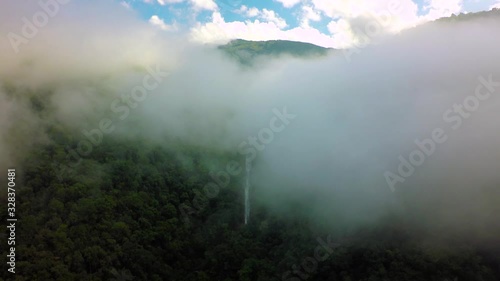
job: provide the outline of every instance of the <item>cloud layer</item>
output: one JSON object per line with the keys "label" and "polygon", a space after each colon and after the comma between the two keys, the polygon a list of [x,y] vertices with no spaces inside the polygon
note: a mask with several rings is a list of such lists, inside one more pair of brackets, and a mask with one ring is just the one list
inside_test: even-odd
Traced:
{"label": "cloud layer", "polygon": [[[426,25],[362,50],[347,60],[344,52],[337,52],[322,60],[267,59],[256,69],[244,69],[212,47],[193,44],[183,37],[169,36],[134,18],[133,14],[117,5],[73,3],[62,6],[59,12],[15,53],[11,42],[5,36],[0,43],[0,101],[2,138],[0,142],[1,168],[9,166],[36,145],[51,142],[44,133],[53,124],[73,128],[76,139],[86,137],[80,132],[97,127],[101,117],[116,117],[117,134],[140,134],[161,144],[165,136],[175,137],[186,143],[234,153],[237,160],[243,156],[238,148],[269,125],[276,109],[296,115],[289,125],[261,148],[254,162],[252,184],[255,188],[255,200],[283,212],[288,200],[308,198],[311,216],[327,225],[356,224],[371,221],[391,208],[403,212],[416,223],[425,223],[487,240],[499,235],[497,218],[491,215],[498,210],[499,135],[496,123],[500,110],[499,88],[495,88],[490,98],[463,116],[453,109],[476,91],[482,77],[500,81],[499,62],[498,18],[481,18],[469,21]],[[414,142],[430,138],[435,128],[442,128],[449,138],[402,183],[398,183],[396,193],[392,193],[384,176],[385,171],[397,171],[401,156],[406,159],[418,147]],[[130,115],[122,121],[111,106],[116,99],[124,107],[134,87],[143,83],[148,67],[156,67],[169,72],[168,78],[150,92],[146,100],[129,107]],[[41,9],[11,1],[0,4],[1,34],[23,34],[23,17],[30,18]],[[33,108],[33,98],[42,103],[44,110],[36,112]],[[452,129],[458,117],[463,122],[459,129]],[[442,115],[451,108],[453,113],[446,118]]]}
{"label": "cloud layer", "polygon": [[[226,21],[219,11],[215,11],[212,15],[212,22],[200,23],[192,30],[194,40],[205,42],[219,42],[230,39],[239,38],[250,40],[270,40],[274,39],[297,40],[308,42],[327,47],[339,48],[350,47],[359,43],[360,36],[375,25],[389,33],[396,33],[404,29],[443,17],[464,12],[462,0],[436,1],[428,1],[421,9],[413,0],[409,0],[347,1],[310,0],[312,1],[279,1],[286,9],[296,8],[297,19],[300,23],[299,26],[291,26],[280,24],[276,24],[275,17],[259,20],[251,20],[254,16],[247,14],[247,21]],[[310,21],[326,21],[328,28],[326,32],[310,25]],[[241,6],[245,10],[259,12],[256,8]],[[235,6],[233,10],[237,10]]]}

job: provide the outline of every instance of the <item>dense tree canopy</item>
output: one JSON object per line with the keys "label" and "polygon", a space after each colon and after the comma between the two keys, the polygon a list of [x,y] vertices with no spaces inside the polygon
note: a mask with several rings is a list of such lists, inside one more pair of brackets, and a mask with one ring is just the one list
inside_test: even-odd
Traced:
{"label": "dense tree canopy", "polygon": [[[67,157],[64,147],[77,145],[60,129],[52,128],[48,131],[57,141],[36,150],[19,169],[18,213],[19,221],[17,254],[18,258],[16,280],[246,280],[250,281],[295,280],[499,280],[498,260],[461,241],[448,241],[437,248],[424,246],[397,215],[388,217],[373,227],[368,226],[344,235],[332,234],[301,215],[300,209],[293,217],[287,217],[273,212],[262,205],[255,206],[250,223],[244,226],[242,218],[243,213],[241,179],[233,181],[213,198],[203,197],[203,187],[210,180],[207,159],[229,159],[230,155],[201,148],[177,144],[173,140],[160,146],[139,138],[108,138],[79,162]],[[8,280],[5,269],[1,275]]]}

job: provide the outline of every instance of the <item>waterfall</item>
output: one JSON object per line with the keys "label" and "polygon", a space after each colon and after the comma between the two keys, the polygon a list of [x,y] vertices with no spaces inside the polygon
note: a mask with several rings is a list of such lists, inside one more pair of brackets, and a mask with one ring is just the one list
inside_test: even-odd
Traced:
{"label": "waterfall", "polygon": [[251,164],[251,160],[247,157],[245,162],[246,172],[246,179],[244,187],[244,223],[247,224],[249,219],[250,211],[249,191],[250,187],[250,178]]}

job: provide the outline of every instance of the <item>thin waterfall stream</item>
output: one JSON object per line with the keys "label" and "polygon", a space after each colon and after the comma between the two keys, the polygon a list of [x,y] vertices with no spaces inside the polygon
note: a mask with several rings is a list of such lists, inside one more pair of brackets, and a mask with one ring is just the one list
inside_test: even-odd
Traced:
{"label": "thin waterfall stream", "polygon": [[251,162],[251,160],[247,157],[245,162],[246,172],[246,178],[244,188],[244,223],[247,224],[249,219],[250,211],[250,203],[249,196],[250,182]]}

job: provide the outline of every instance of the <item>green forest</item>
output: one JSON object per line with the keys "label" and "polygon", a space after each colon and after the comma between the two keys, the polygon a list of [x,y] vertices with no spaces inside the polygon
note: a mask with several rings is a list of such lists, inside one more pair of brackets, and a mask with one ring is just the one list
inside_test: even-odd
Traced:
{"label": "green forest", "polygon": [[[210,181],[207,159],[220,163],[236,158],[232,155],[185,145],[173,139],[159,146],[140,137],[108,137],[86,157],[76,161],[67,156],[65,149],[76,146],[76,142],[63,127],[51,126],[46,131],[55,142],[37,148],[18,169],[18,215],[16,280],[223,280],[261,281],[284,280],[291,281],[306,280],[339,281],[414,280],[499,280],[498,257],[462,240],[444,236],[439,248],[427,247],[420,243],[416,226],[408,224],[402,215],[392,214],[373,225],[350,231],[331,231],[306,217],[307,202],[294,202],[296,211],[292,217],[274,213],[264,206],[254,206],[249,224],[243,225],[243,216],[241,178],[234,180],[213,198],[203,197],[203,186]],[[6,271],[2,271],[3,280],[9,280]],[[6,220],[4,211],[1,220]]]}

